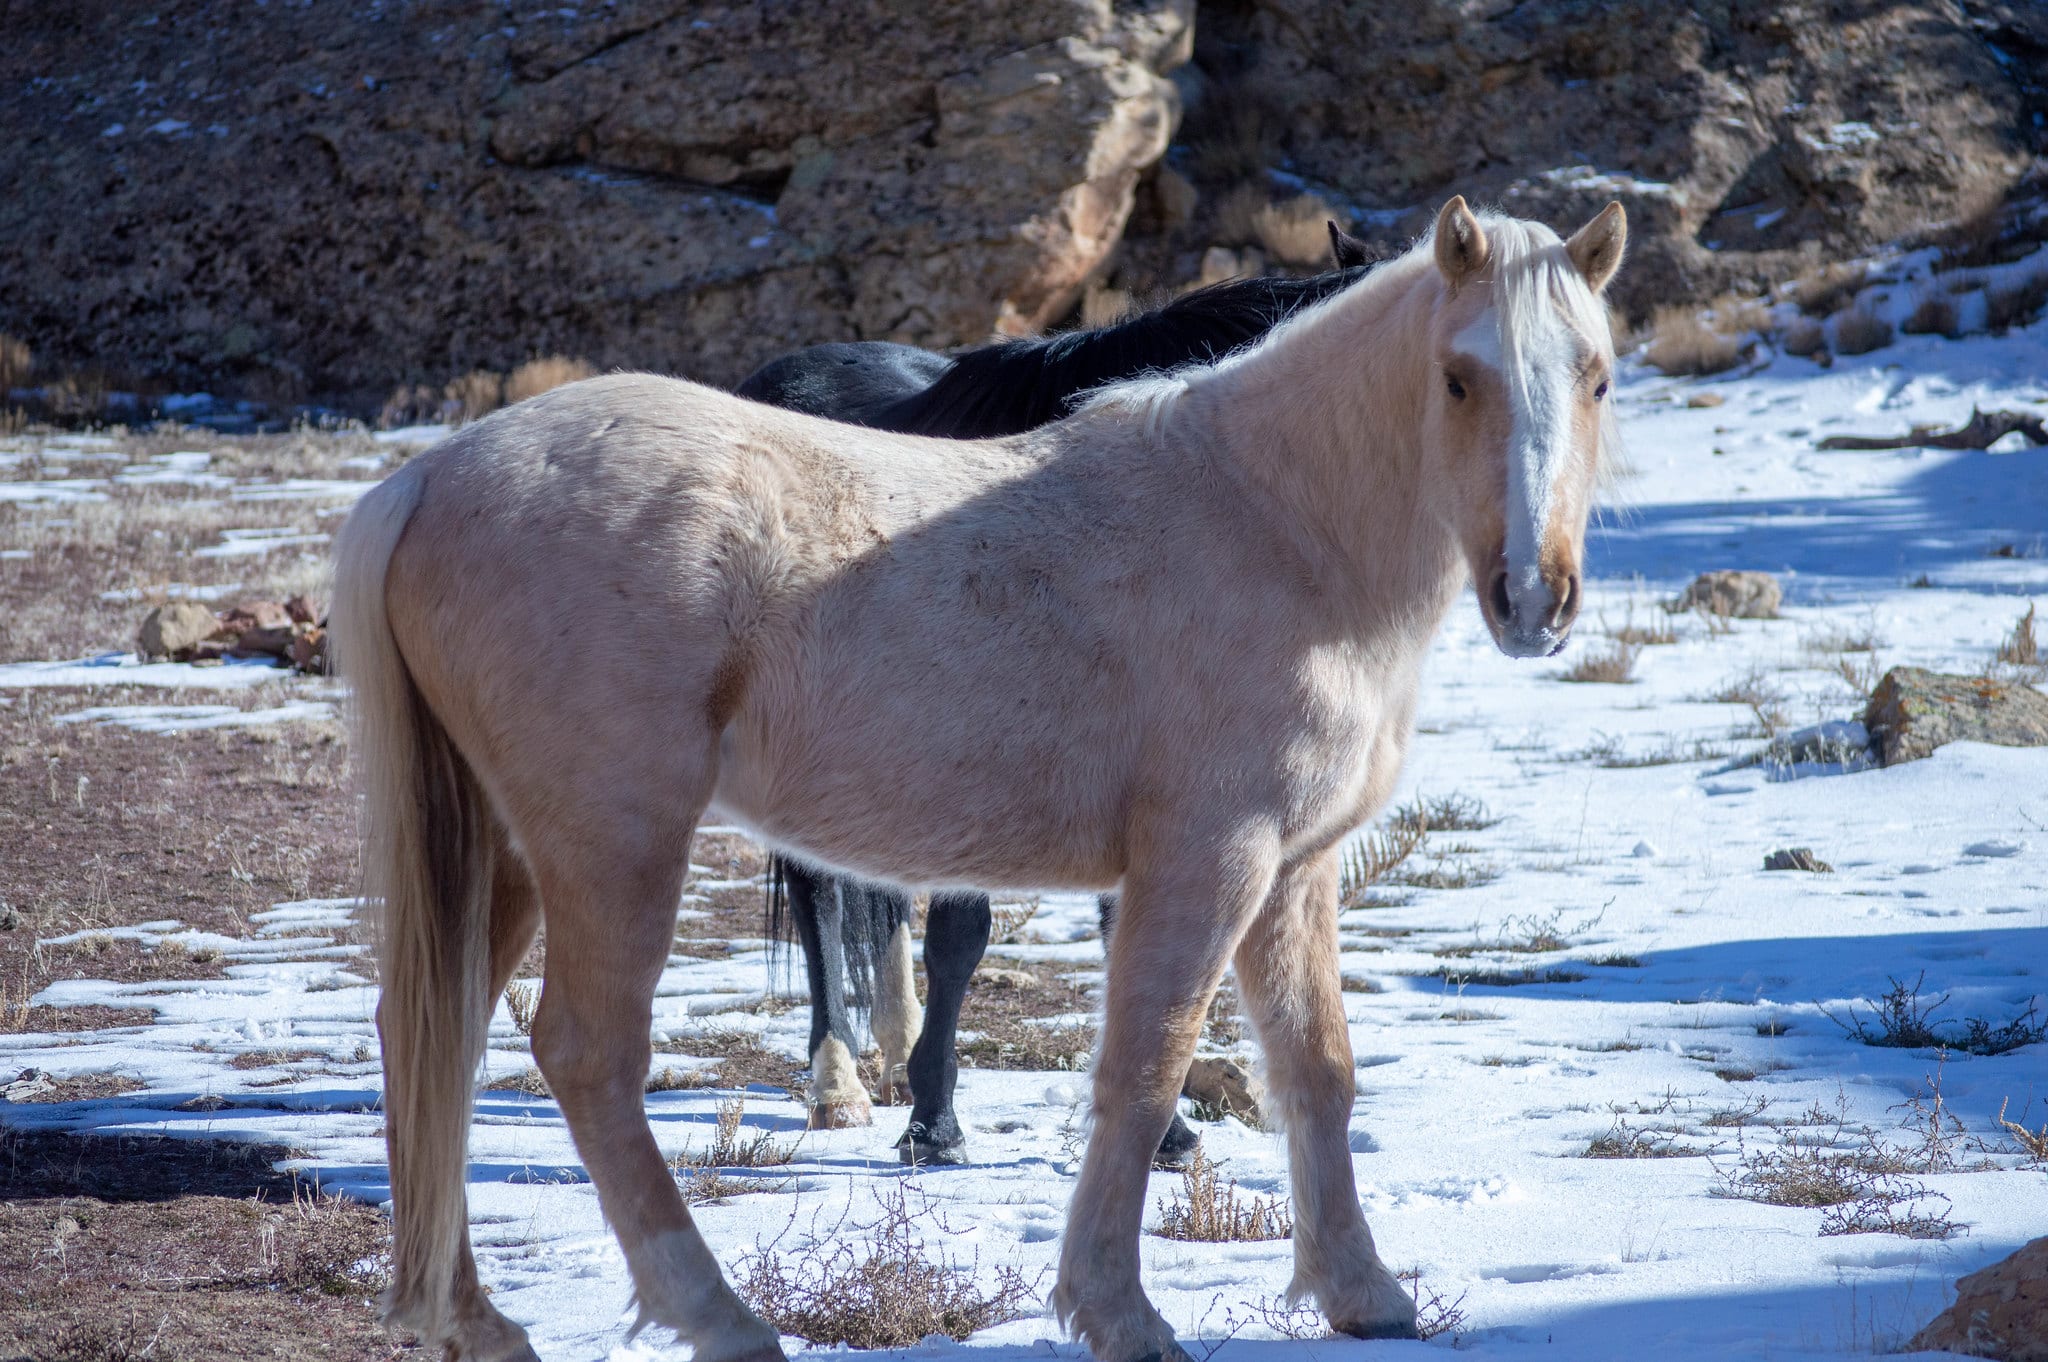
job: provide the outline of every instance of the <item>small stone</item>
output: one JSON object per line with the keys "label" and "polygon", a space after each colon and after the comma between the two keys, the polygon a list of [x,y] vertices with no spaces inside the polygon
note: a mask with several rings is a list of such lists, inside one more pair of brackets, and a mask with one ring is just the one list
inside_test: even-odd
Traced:
{"label": "small stone", "polygon": [[1632,852],[1633,857],[1640,859],[1656,859],[1659,854],[1658,848],[1646,840],[1636,842]]}
{"label": "small stone", "polygon": [[983,965],[975,971],[974,979],[976,984],[1014,990],[1031,990],[1038,987],[1038,977],[1026,971],[996,966]]}
{"label": "small stone", "polygon": [[1681,613],[1698,609],[1725,618],[1775,619],[1782,601],[1782,589],[1774,577],[1765,572],[1742,570],[1718,570],[1699,574],[1677,598],[1666,605],[1667,612]]}
{"label": "small stone", "polygon": [[2028,686],[1979,676],[1948,675],[1911,667],[1897,667],[1886,673],[1872,694],[1863,719],[1886,766],[1925,757],[1946,743],[1965,740],[2014,747],[2048,746],[2048,697]]}
{"label": "small stone", "polygon": [[189,660],[196,648],[220,633],[220,623],[212,611],[202,604],[192,601],[174,601],[151,610],[138,630],[137,651],[145,659],[169,658],[181,661]]}
{"label": "small stone", "polygon": [[1907,1344],[1908,1351],[1942,1351],[2014,1362],[2048,1362],[2048,1236],[2032,1240],[2011,1256],[1958,1280],[1956,1301]]}
{"label": "small stone", "polygon": [[31,1068],[20,1072],[17,1077],[0,1090],[0,1097],[9,1102],[23,1102],[32,1100],[54,1089],[56,1085],[48,1073],[39,1069]]}
{"label": "small stone", "polygon": [[221,632],[238,637],[249,631],[264,629],[290,629],[293,620],[283,605],[273,601],[260,600],[243,603],[220,615]]}
{"label": "small stone", "polygon": [[1833,866],[1815,857],[1810,848],[1796,847],[1776,850],[1765,856],[1763,867],[1765,871],[1798,871],[1812,873],[1833,873]]}
{"label": "small stone", "polygon": [[1708,409],[1722,406],[1726,400],[1723,394],[1709,391],[1696,393],[1688,397],[1685,405],[1689,408],[1696,409]]}

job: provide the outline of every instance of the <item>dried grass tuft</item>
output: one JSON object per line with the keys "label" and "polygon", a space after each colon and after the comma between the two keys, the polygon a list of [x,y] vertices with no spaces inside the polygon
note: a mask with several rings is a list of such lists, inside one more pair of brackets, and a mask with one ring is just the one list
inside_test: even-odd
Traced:
{"label": "dried grass tuft", "polygon": [[1859,305],[1839,314],[1834,323],[1836,352],[1845,355],[1858,355],[1870,352],[1890,344],[1895,337],[1892,324]]}
{"label": "dried grass tuft", "polygon": [[1996,655],[1998,661],[2017,666],[2040,666],[2042,661],[2035,625],[2036,607],[2030,603],[2029,609],[2016,623],[2012,631],[2000,644]]}
{"label": "dried grass tuft", "polygon": [[731,1098],[720,1102],[717,1108],[714,1135],[709,1149],[700,1154],[685,1151],[670,1162],[675,1169],[751,1168],[787,1166],[794,1158],[796,1145],[779,1143],[769,1131],[742,1134],[745,1106],[743,1098]]}
{"label": "dried grass tuft", "polygon": [[843,1224],[789,1254],[776,1249],[781,1237],[739,1260],[733,1272],[734,1287],[743,1300],[781,1333],[798,1336],[819,1347],[841,1344],[860,1349],[909,1348],[935,1333],[963,1341],[982,1330],[1022,1317],[1037,1294],[1038,1282],[1007,1266],[998,1268],[994,1290],[985,1292],[977,1283],[972,1262],[963,1266],[942,1253],[932,1254],[916,1231],[916,1221],[929,1215],[929,1205],[912,1214],[906,1184],[896,1180],[873,1192],[883,1214],[876,1224],[854,1227],[865,1236],[861,1244],[833,1243]]}
{"label": "dried grass tuft", "polygon": [[503,376],[493,371],[477,369],[450,381],[444,389],[444,413],[452,424],[461,424],[480,419],[504,404],[505,384]]}
{"label": "dried grass tuft", "polygon": [[1789,323],[1779,337],[1780,348],[1791,356],[1815,358],[1824,362],[1830,354],[1826,329],[1821,323],[1809,317],[1802,316]]}
{"label": "dried grass tuft", "polygon": [[1638,650],[1634,645],[1617,639],[1604,649],[1582,653],[1578,661],[1558,676],[1560,680],[1576,683],[1626,684],[1634,681],[1633,672]]}
{"label": "dried grass tuft", "polygon": [[1240,1196],[1236,1182],[1220,1183],[1216,1167],[1198,1146],[1182,1174],[1182,1185],[1169,1200],[1160,1201],[1161,1221],[1154,1233],[1163,1238],[1191,1242],[1260,1242],[1291,1238],[1293,1220],[1280,1198],[1267,1199],[1249,1195]]}
{"label": "dried grass tuft", "polygon": [[1259,238],[1259,221],[1268,208],[1268,197],[1260,182],[1249,181],[1236,184],[1217,200],[1213,218],[1213,234],[1218,243],[1231,246],[1242,246],[1256,243]]}
{"label": "dried grass tuft", "polygon": [[560,386],[592,377],[596,374],[595,368],[584,360],[552,355],[531,360],[516,367],[505,381],[502,396],[505,405],[512,405]]}
{"label": "dried grass tuft", "polygon": [[1644,357],[1652,365],[1669,375],[1707,375],[1733,368],[1741,359],[1744,344],[1741,338],[1722,334],[1690,307],[1679,305],[1660,307],[1653,312],[1650,341]]}
{"label": "dried grass tuft", "polygon": [[1858,263],[1821,265],[1796,279],[1788,288],[1789,294],[1803,312],[1814,317],[1827,317],[1849,305],[1868,280],[1868,266]]}
{"label": "dried grass tuft", "polygon": [[1263,205],[1253,216],[1253,227],[1258,241],[1270,255],[1292,266],[1307,268],[1322,265],[1330,254],[1330,241],[1326,225],[1335,215],[1325,202],[1313,194],[1304,193],[1281,203]]}
{"label": "dried grass tuft", "polygon": [[540,985],[529,982],[514,982],[507,987],[505,997],[507,1008],[518,1034],[525,1036],[531,1036],[540,996]]}
{"label": "dried grass tuft", "polygon": [[2048,304],[2048,269],[2039,269],[2013,282],[1986,290],[1986,326],[1993,331],[2002,331],[2014,327],[2028,325],[2037,318]]}
{"label": "dried grass tuft", "polygon": [[1386,828],[1368,833],[1346,845],[1340,857],[1340,902],[1352,907],[1373,886],[1385,880],[1423,844],[1428,830],[1426,824],[1396,820]]}
{"label": "dried grass tuft", "polygon": [[13,388],[26,386],[33,373],[34,366],[31,348],[24,342],[10,335],[0,333],[0,401],[4,401]]}
{"label": "dried grass tuft", "polygon": [[1901,331],[1910,335],[1933,334],[1953,338],[1960,333],[1959,308],[1952,295],[1941,291],[1934,291],[1922,295],[1917,301],[1912,312],[1901,325]]}

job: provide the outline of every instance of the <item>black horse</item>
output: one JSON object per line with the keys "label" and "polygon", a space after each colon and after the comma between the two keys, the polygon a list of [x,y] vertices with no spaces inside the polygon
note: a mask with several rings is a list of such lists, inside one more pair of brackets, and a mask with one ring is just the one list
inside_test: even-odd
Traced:
{"label": "black horse", "polygon": [[[1329,224],[1336,269],[1307,279],[1267,278],[1233,280],[1191,292],[1156,310],[1099,329],[995,343],[947,357],[886,341],[818,345],[772,361],[734,389],[740,396],[836,420],[905,433],[965,439],[1014,435],[1067,415],[1074,398],[1102,385],[1142,374],[1212,361],[1259,337],[1288,316],[1355,283],[1378,261],[1373,250]],[[812,1007],[811,1052],[814,1056],[829,1033],[858,1055],[860,1049],[846,1002],[850,977],[858,1005],[866,1002],[877,962],[895,930],[912,912],[908,895],[893,887],[860,883],[777,856],[770,871],[770,938],[780,938],[784,897],[805,957]],[[907,1061],[912,1120],[897,1145],[904,1163],[965,1163],[965,1140],[952,1106],[957,1074],[955,1035],[967,986],[990,941],[992,903],[985,893],[953,892],[933,894],[927,914],[924,957],[928,984],[923,1030]],[[1183,1167],[1200,1138],[1176,1115],[1160,1146],[1154,1166]],[[1114,895],[1099,900],[1105,940],[1113,928]]]}

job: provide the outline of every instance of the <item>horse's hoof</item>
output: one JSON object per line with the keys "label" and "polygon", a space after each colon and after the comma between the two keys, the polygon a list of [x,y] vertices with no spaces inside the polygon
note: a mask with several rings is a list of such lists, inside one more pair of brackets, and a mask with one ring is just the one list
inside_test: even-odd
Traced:
{"label": "horse's hoof", "polygon": [[862,1127],[872,1124],[872,1113],[867,1103],[825,1103],[810,1105],[807,1110],[807,1128],[813,1130],[827,1130]]}
{"label": "horse's hoof", "polygon": [[1153,1157],[1152,1166],[1157,1171],[1182,1172],[1201,1148],[1201,1136],[1177,1121],[1175,1126],[1170,1128]]}
{"label": "horse's hoof", "polygon": [[949,1143],[938,1143],[929,1139],[927,1129],[919,1123],[913,1122],[896,1144],[901,1162],[913,1166],[935,1165],[939,1166],[962,1165],[967,1163],[964,1138],[954,1140]]}
{"label": "horse's hoof", "polygon": [[1182,1347],[1176,1343],[1164,1349],[1148,1353],[1135,1360],[1135,1362],[1193,1362],[1189,1353]]}
{"label": "horse's hoof", "polygon": [[1344,1335],[1363,1340],[1417,1340],[1421,1338],[1414,1319],[1399,1319],[1395,1320],[1350,1324],[1331,1323],[1333,1328]]}

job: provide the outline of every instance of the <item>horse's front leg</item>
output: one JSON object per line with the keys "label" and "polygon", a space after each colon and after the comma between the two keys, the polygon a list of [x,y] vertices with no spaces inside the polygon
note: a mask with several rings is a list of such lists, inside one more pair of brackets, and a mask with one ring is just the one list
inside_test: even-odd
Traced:
{"label": "horse's front leg", "polygon": [[1170,1327],[1152,1306],[1139,1283],[1139,1238],[1151,1163],[1170,1120],[1212,996],[1238,939],[1266,896],[1277,859],[1267,846],[1248,847],[1237,845],[1170,845],[1153,862],[1127,870],[1109,961],[1104,1026],[1094,1070],[1093,1126],[1081,1175],[1073,1195],[1052,1306],[1060,1319],[1103,1362],[1186,1359]]}
{"label": "horse's front leg", "polygon": [[791,913],[804,952],[812,1012],[810,1043],[812,1078],[806,1094],[807,1124],[811,1129],[832,1129],[868,1125],[871,1120],[870,1103],[857,1069],[858,1044],[846,1006],[847,982],[840,883],[835,877],[785,859],[784,873]]}
{"label": "horse's front leg", "polygon": [[1238,947],[1235,964],[1239,991],[1265,1055],[1268,1112],[1287,1133],[1295,1221],[1293,1240],[1295,1271],[1288,1297],[1313,1296],[1334,1329],[1361,1338],[1417,1338],[1415,1303],[1380,1259],[1358,1203],[1348,1129],[1355,1092],[1355,1070],[1340,984],[1337,919],[1338,860],[1334,851],[1282,871],[1268,900]]}

